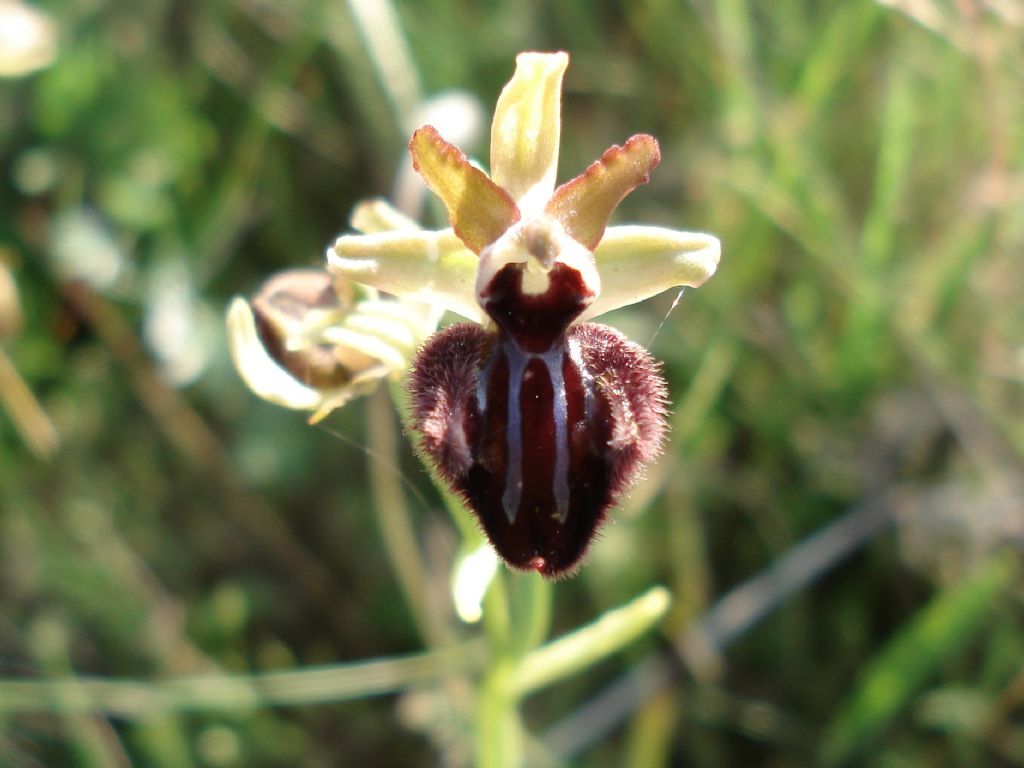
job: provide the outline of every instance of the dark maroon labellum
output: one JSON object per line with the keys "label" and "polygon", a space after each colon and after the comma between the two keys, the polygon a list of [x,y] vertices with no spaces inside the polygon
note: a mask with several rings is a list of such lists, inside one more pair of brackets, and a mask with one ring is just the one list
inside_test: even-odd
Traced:
{"label": "dark maroon labellum", "polygon": [[522,292],[522,265],[507,265],[497,273],[482,298],[484,307],[497,324],[497,334],[471,324],[454,325],[434,335],[417,354],[409,384],[415,428],[423,435],[423,448],[451,488],[468,503],[499,555],[513,568],[535,570],[548,577],[566,574],[578,565],[609,509],[660,449],[665,430],[666,388],[655,361],[644,349],[605,325],[591,324],[570,325],[591,299],[575,270],[556,263],[549,275],[549,288],[542,294],[531,296]]}

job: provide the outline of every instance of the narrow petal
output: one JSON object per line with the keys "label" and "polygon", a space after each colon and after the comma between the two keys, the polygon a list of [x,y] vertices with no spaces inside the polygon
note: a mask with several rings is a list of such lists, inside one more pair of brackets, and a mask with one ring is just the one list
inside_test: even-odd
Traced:
{"label": "narrow petal", "polygon": [[348,235],[340,237],[327,254],[328,269],[351,280],[397,296],[443,307],[479,323],[483,316],[475,297],[475,282],[478,258],[465,247],[451,229],[442,231],[390,232],[371,235]]}
{"label": "narrow petal", "polygon": [[578,319],[584,321],[609,311],[649,298],[673,287],[684,286],[699,287],[715,273],[720,257],[720,241],[710,234],[677,231],[663,228],[640,226],[621,226],[609,228],[594,253],[603,288],[596,300]]}
{"label": "narrow petal", "polygon": [[357,231],[366,235],[392,231],[416,231],[421,228],[416,221],[406,216],[384,199],[378,198],[372,200],[362,201],[355,206],[350,217],[350,225]]}
{"label": "narrow petal", "polygon": [[532,216],[540,212],[554,189],[558,161],[562,78],[570,60],[567,53],[522,53],[516,58],[517,66],[513,77],[503,90],[496,105],[491,134],[491,175],[494,181],[514,198],[524,215]]}
{"label": "narrow petal", "polygon": [[444,140],[432,126],[426,126],[414,132],[410,145],[414,167],[421,175],[429,187],[445,203],[454,231],[470,250],[477,253],[494,241],[519,219],[519,210],[508,193],[492,181],[481,171],[470,164],[466,157],[458,148]]}
{"label": "narrow petal", "polygon": [[632,137],[621,147],[614,145],[603,153],[602,157],[581,174],[558,188],[547,205],[546,212],[559,220],[570,235],[590,250],[594,250],[602,238],[608,221],[614,209],[629,192],[649,180],[649,173],[660,163],[660,153],[657,140],[650,136],[641,134]]}

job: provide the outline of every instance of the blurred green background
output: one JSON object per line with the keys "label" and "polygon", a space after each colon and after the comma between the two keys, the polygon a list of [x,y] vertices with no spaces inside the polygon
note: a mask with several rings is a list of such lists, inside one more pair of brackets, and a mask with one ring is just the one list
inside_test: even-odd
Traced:
{"label": "blurred green background", "polygon": [[[475,677],[459,674],[379,686],[355,668],[350,695],[319,695],[317,677],[299,678],[288,707],[235,695],[227,676],[328,665],[420,652],[425,646],[387,556],[367,478],[379,470],[406,496],[428,574],[426,611],[456,640],[481,634],[453,618],[447,591],[457,532],[405,440],[393,466],[366,432],[375,399],[354,401],[317,427],[248,393],[227,358],[222,315],[228,300],[284,267],[317,264],[358,199],[390,195],[405,158],[410,105],[452,87],[473,93],[487,116],[520,50],[568,50],[560,179],[573,177],[609,145],[644,131],[660,138],[663,164],[620,208],[616,219],[710,231],[724,242],[719,274],[669,312],[674,292],[607,318],[664,360],[674,403],[669,450],[604,531],[579,576],[554,586],[554,634],[571,630],[660,582],[673,593],[670,617],[642,643],[526,700],[531,765],[1024,765],[1024,579],[1015,554],[1024,532],[1024,269],[1024,4],[1016,0],[518,2],[250,0],[54,0],[34,6],[50,15],[54,59],[38,71],[0,78],[0,765],[9,766],[285,766],[469,764]],[[163,690],[165,707],[149,706],[155,680],[199,676],[213,688]],[[0,38],[11,37],[20,3],[0,2]],[[110,690],[62,684],[72,678],[141,683]],[[486,158],[486,139],[467,149]]]}

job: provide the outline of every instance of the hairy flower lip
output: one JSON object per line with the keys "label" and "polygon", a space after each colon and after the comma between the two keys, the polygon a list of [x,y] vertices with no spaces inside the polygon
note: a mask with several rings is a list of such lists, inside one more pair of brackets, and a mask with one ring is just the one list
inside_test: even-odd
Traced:
{"label": "hairy flower lip", "polygon": [[418,351],[408,383],[412,421],[424,450],[450,488],[464,500],[507,565],[515,570],[535,570],[547,578],[560,578],[575,573],[610,510],[640,476],[644,465],[660,454],[666,431],[667,390],[657,362],[647,351],[607,325],[581,324],[559,334],[561,342],[529,350],[515,329],[496,334],[467,322],[440,330]]}

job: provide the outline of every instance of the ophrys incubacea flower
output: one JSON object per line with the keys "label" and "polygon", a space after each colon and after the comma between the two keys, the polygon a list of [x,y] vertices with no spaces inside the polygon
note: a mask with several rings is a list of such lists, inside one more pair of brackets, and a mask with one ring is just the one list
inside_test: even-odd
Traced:
{"label": "ophrys incubacea flower", "polygon": [[467,502],[499,554],[513,567],[555,576],[574,570],[610,508],[662,447],[668,393],[657,362],[642,348],[608,326],[585,322],[602,313],[644,299],[675,286],[699,286],[715,272],[721,250],[717,239],[710,235],[644,226],[606,227],[612,211],[629,192],[644,182],[661,158],[656,139],[640,134],[608,150],[581,175],[555,189],[560,129],[561,86],[568,54],[524,53],[499,99],[492,124],[489,177],[428,125],[415,132],[409,145],[415,167],[446,206],[453,229],[436,232],[410,231],[341,236],[327,256],[331,272],[404,298],[440,304],[475,322],[447,326],[417,352],[409,382],[413,426],[422,434],[422,448],[449,486]]}

